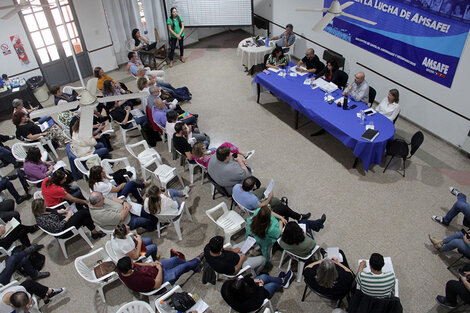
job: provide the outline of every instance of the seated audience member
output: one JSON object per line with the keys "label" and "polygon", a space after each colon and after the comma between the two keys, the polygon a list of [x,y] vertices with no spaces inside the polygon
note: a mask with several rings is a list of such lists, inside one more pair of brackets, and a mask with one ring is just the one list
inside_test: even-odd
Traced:
{"label": "seated audience member", "polygon": [[332,82],[338,86],[341,84],[341,76],[339,71],[339,67],[336,60],[332,59],[327,61],[327,66],[321,71],[316,74],[315,79],[321,78],[328,82]]}
{"label": "seated audience member", "polygon": [[263,187],[259,188],[260,183],[258,179],[252,175],[243,180],[241,184],[236,184],[232,189],[232,196],[238,203],[247,209],[252,211],[269,204],[273,212],[285,218],[286,219],[291,218],[299,222],[304,221],[312,230],[319,231],[323,226],[324,220],[326,220],[324,213],[320,220],[314,221],[307,221],[310,217],[312,213],[302,214],[297,213],[287,206],[287,198],[283,196],[283,202],[274,196],[273,192],[270,193],[266,199],[264,199],[264,193],[267,189]]}
{"label": "seated audience member", "polygon": [[66,139],[61,130],[59,126],[55,124],[50,127],[44,132],[42,131],[40,127],[28,118],[24,112],[20,111],[13,115],[12,121],[16,128],[16,138],[25,138],[29,140],[34,140],[38,139],[42,136],[52,140],[56,146],[61,147],[65,145]]}
{"label": "seated audience member", "polygon": [[6,259],[4,269],[0,273],[0,284],[5,285],[10,283],[13,273],[18,270],[27,275],[34,280],[45,278],[50,276],[50,272],[40,272],[34,268],[29,259],[29,254],[36,252],[44,247],[44,245],[33,244],[23,250],[13,254]]}
{"label": "seated audience member", "polygon": [[175,126],[178,121],[177,122],[178,116],[178,115],[175,111],[171,110],[167,112],[166,113],[167,121],[165,127],[166,132],[169,137],[173,138],[173,136],[175,133]]}
{"label": "seated audience member", "polygon": [[135,232],[130,232],[130,227],[124,224],[119,224],[115,229],[112,237],[111,238],[111,245],[114,252],[119,259],[125,256],[129,257],[133,260],[137,260],[143,255],[152,257],[153,261],[157,261],[157,246],[152,241],[152,237],[142,237]]}
{"label": "seated audience member", "polygon": [[287,24],[285,30],[281,35],[273,37],[270,39],[271,41],[276,40],[276,47],[281,47],[285,48],[283,52],[287,52],[289,51],[289,47],[295,43],[296,37],[295,39],[295,35],[293,32],[293,25],[291,24]]}
{"label": "seated audience member", "polygon": [[107,177],[106,173],[101,166],[94,166],[90,169],[90,173],[88,183],[91,191],[97,191],[102,193],[105,197],[109,199],[116,198],[122,196],[126,197],[131,193],[139,204],[143,204],[143,200],[138,189],[142,190],[146,188],[151,185],[151,179],[144,183],[139,183],[135,181],[129,181],[125,183],[121,183],[119,186],[114,186]]}
{"label": "seated audience member", "polygon": [[[312,73],[316,73],[322,71],[325,66],[319,59],[317,55],[315,55],[314,49],[310,48],[306,51],[305,57],[302,58],[297,64],[298,70],[300,70],[300,72]],[[304,64],[305,64],[306,70],[301,68],[300,67]]]}
{"label": "seated audience member", "polygon": [[282,271],[277,278],[266,274],[259,275],[253,278],[249,277],[238,278],[225,281],[222,286],[221,293],[222,297],[227,303],[232,308],[238,312],[245,313],[256,311],[263,304],[264,300],[272,298],[275,292],[280,290],[282,287],[287,289],[293,276],[292,270],[286,273]]}
{"label": "seated audience member", "polygon": [[[103,116],[99,113],[95,113],[93,117],[92,135],[95,140],[103,146],[109,151],[113,150],[110,140],[110,134],[102,132],[109,126],[108,116]],[[77,132],[77,128],[79,130],[80,125],[74,125],[76,124],[80,124],[80,120],[81,114],[77,114],[72,117],[69,123],[69,132],[72,137],[73,132]],[[96,107],[94,111],[97,111]],[[113,127],[108,127],[111,129]]]}
{"label": "seated audience member", "polygon": [[288,222],[284,228],[279,244],[283,249],[296,255],[302,258],[304,258],[310,255],[315,247],[316,247],[316,243],[313,237],[307,236],[299,225],[295,222],[291,221],[292,222]]}
{"label": "seated audience member", "polygon": [[306,284],[315,291],[323,295],[336,299],[341,299],[350,291],[353,285],[354,275],[348,267],[348,264],[344,254],[340,251],[344,260],[341,264],[336,258],[326,258],[312,263],[306,266],[303,272]]}
{"label": "seated audience member", "polygon": [[[196,142],[192,149],[192,159],[198,163],[202,165],[207,169],[211,156],[216,153],[216,149],[212,148],[207,151],[206,145],[202,142]],[[218,147],[228,147],[233,154],[241,154],[247,159],[255,153],[255,149],[247,152],[240,151],[238,147],[228,142],[224,142],[224,143]]]}
{"label": "seated audience member", "polygon": [[44,301],[44,304],[48,304],[58,296],[63,294],[67,291],[65,287],[58,289],[50,288],[32,280],[29,279],[24,281],[19,285],[7,288],[0,293],[0,313],[21,312],[29,312],[33,306],[33,300],[31,295],[34,295]]}
{"label": "seated audience member", "polygon": [[26,200],[30,199],[32,195],[28,194],[28,189],[26,184],[26,186],[22,183],[24,190],[25,188],[26,194],[21,196],[20,196],[18,192],[10,180],[16,179],[18,175],[9,175],[11,176],[1,177],[0,175],[0,192],[6,189],[10,192],[10,193],[15,199],[16,204],[20,204]]}
{"label": "seated audience member", "polygon": [[[187,87],[181,87],[177,88],[173,87],[170,83],[164,82],[157,82],[153,83],[148,81],[145,77],[138,78],[137,84],[138,88],[142,90],[146,87],[153,87],[157,88],[157,94],[155,95],[166,101],[166,103],[171,102],[175,99],[181,102],[183,101],[187,101],[191,100],[192,96]],[[177,111],[182,109],[177,104]],[[153,100],[148,102],[149,103],[153,103]],[[184,112],[183,110],[180,114]]]}
{"label": "seated audience member", "polygon": [[470,204],[466,200],[466,195],[462,193],[454,187],[450,187],[449,189],[452,195],[456,196],[457,200],[449,211],[444,217],[438,216],[432,216],[433,220],[442,224],[448,226],[454,217],[461,213],[463,214],[465,218],[470,220]]}
{"label": "seated audience member", "polygon": [[47,161],[45,162],[41,160],[41,150],[37,147],[32,147],[28,149],[23,168],[26,175],[31,181],[36,181],[41,180],[51,175],[54,169],[53,161]]}
{"label": "seated audience member", "polygon": [[140,205],[139,211],[140,215],[136,215],[130,212],[132,208],[130,203],[125,200],[117,199],[119,198],[108,199],[103,196],[101,192],[92,192],[89,199],[90,205],[90,213],[93,220],[96,223],[101,227],[105,229],[115,229],[118,224],[126,224],[133,230],[139,227],[142,227],[150,231],[155,230],[156,228],[156,224],[154,220]]}
{"label": "seated audience member", "polygon": [[469,283],[470,275],[470,263],[468,263],[463,266],[463,273],[459,273],[459,280],[451,280],[447,281],[445,289],[445,296],[439,295],[436,298],[437,302],[442,305],[451,308],[457,307],[457,301],[459,296],[465,303],[470,303],[470,281]]}
{"label": "seated audience member", "polygon": [[12,244],[18,240],[20,241],[22,245],[27,246],[31,245],[28,235],[29,234],[35,233],[38,229],[37,225],[31,226],[27,226],[22,224],[21,225],[21,220],[17,219],[20,224],[12,230],[5,236],[7,230],[5,225],[0,225],[0,246],[6,250],[10,248]]}
{"label": "seated audience member", "polygon": [[66,184],[67,180],[67,174],[61,169],[59,169],[53,173],[51,177],[44,179],[41,185],[41,189],[43,197],[47,207],[52,207],[61,203],[64,201],[68,201],[70,203],[75,203],[79,206],[85,206],[88,204],[83,195],[79,187],[75,185],[73,186],[69,186]]}
{"label": "seated audience member", "polygon": [[[166,108],[166,106],[162,100],[161,98],[155,98],[153,101],[151,108],[152,110],[152,117],[155,123],[159,124],[161,127],[165,128],[166,126],[167,120],[166,113],[172,109],[170,109]],[[184,118],[180,119],[180,122],[190,125],[196,125],[197,123],[197,116],[195,115],[191,115],[191,116]],[[150,105],[150,102],[148,102],[148,105]]]}
{"label": "seated audience member", "polygon": [[[43,199],[35,199],[32,203],[32,211],[35,217],[38,226],[51,233],[59,233],[73,226],[77,229],[81,227],[87,227],[90,231],[93,239],[98,239],[105,236],[106,234],[96,229],[88,209],[82,209],[78,210],[74,213],[71,208],[62,206],[58,208],[54,209],[47,208]],[[59,238],[67,238],[73,235],[70,231]]]}
{"label": "seated audience member", "polygon": [[139,77],[147,76],[151,80],[164,82],[165,80],[165,72],[162,70],[149,70],[148,68],[144,68],[144,67],[140,61],[139,61],[135,52],[130,52],[129,51],[128,56],[129,61],[127,65],[127,70],[131,75]]}
{"label": "seated audience member", "polygon": [[277,240],[280,236],[286,222],[283,218],[271,213],[271,211],[268,206],[263,206],[255,211],[253,216],[247,219],[246,232],[246,237],[253,236],[256,240],[261,249],[262,254],[266,259],[268,263],[270,260],[270,248]]}
{"label": "seated audience member", "polygon": [[138,51],[142,49],[149,50],[154,49],[156,46],[156,42],[155,42],[151,44],[149,40],[149,39],[142,35],[141,34],[139,29],[136,28],[132,30],[132,37],[134,40],[134,47],[133,51]]}
{"label": "seated audience member", "polygon": [[360,288],[363,293],[372,297],[380,298],[384,298],[393,295],[395,286],[395,274],[392,272],[382,272],[382,269],[385,263],[382,255],[378,253],[372,253],[369,260],[370,272],[365,272],[364,269],[366,266],[366,261],[361,262],[356,276],[356,280]]}
{"label": "seated audience member", "polygon": [[288,63],[287,59],[284,55],[282,48],[278,47],[276,47],[269,56],[265,64],[267,68],[271,68],[278,69],[281,67],[288,65]]}
{"label": "seated audience member", "polygon": [[[39,107],[34,107],[30,109],[26,109],[24,105],[24,103],[22,99],[15,99],[12,101],[12,105],[14,109],[13,112],[14,115],[17,112],[24,112],[28,118],[30,113],[37,110],[38,108]],[[36,121],[40,124],[51,119],[53,119],[49,116],[45,116],[43,117],[33,119]]]}
{"label": "seated audience member", "polygon": [[440,252],[447,252],[452,250],[457,249],[470,258],[470,230],[467,230],[465,234],[461,231],[460,231],[441,240],[434,237],[428,235],[431,242],[436,249]]}
{"label": "seated audience member", "polygon": [[14,210],[15,208],[15,204],[14,200],[10,199],[0,199],[0,219],[1,219],[5,222],[7,222],[13,218],[14,218],[18,221],[21,222],[20,214],[19,212]]}
{"label": "seated audience member", "polygon": [[181,204],[178,199],[183,197],[187,198],[189,197],[190,187],[186,186],[183,190],[167,189],[153,185],[148,189],[147,193],[147,197],[144,202],[144,210],[152,215],[164,214],[165,215],[173,215],[177,214]]}
{"label": "seated audience member", "polygon": [[80,137],[80,124],[81,123],[77,122],[72,125],[72,142],[70,146],[71,152],[77,157],[83,157],[88,156],[92,154],[96,154],[102,159],[110,159],[111,157],[108,150],[103,143],[99,143],[95,140],[100,138],[100,134],[91,137],[87,139]]}
{"label": "seated audience member", "polygon": [[247,165],[246,159],[240,154],[234,157],[229,147],[224,146],[217,149],[216,154],[211,156],[208,167],[208,173],[217,184],[225,188],[229,195],[231,194],[234,185],[242,182],[244,178],[251,175],[251,169]]}
{"label": "seated audience member", "polygon": [[400,111],[399,100],[399,91],[396,89],[392,89],[388,92],[388,96],[382,100],[376,108],[376,112],[377,111],[388,118],[392,121],[397,117]]}
{"label": "seated audience member", "polygon": [[125,84],[121,82],[119,82],[111,78],[111,77],[104,73],[103,69],[100,67],[95,67],[93,72],[93,76],[96,78],[98,78],[97,87],[99,90],[103,90],[104,85],[103,87],[105,81],[108,80],[112,81],[115,85],[119,85],[121,89],[127,91],[129,90]]}
{"label": "seated audience member", "polygon": [[50,91],[53,96],[54,94],[54,101],[55,105],[57,105],[61,103],[61,101],[65,103],[66,102],[72,102],[77,100],[78,93],[77,93],[74,89],[72,94],[63,93],[60,87],[61,86],[53,85],[50,87]]}
{"label": "seated audience member", "polygon": [[264,268],[266,261],[262,255],[254,257],[249,257],[241,252],[240,248],[243,246],[244,242],[235,245],[231,248],[224,248],[224,239],[220,236],[214,236],[204,248],[204,255],[207,262],[213,270],[219,273],[229,275],[236,275],[240,270],[248,265],[253,269],[256,274],[259,274]]}
{"label": "seated audience member", "polygon": [[168,93],[166,92],[161,88],[157,86],[150,86],[148,90],[149,91],[149,95],[147,98],[147,105],[151,106],[156,104],[155,101],[157,99],[161,99],[164,105],[163,111],[168,112],[173,110],[175,111],[179,114],[177,115],[182,114],[186,112],[180,108],[182,107],[178,104],[174,104],[170,101],[166,101],[175,98],[170,97]]}
{"label": "seated audience member", "polygon": [[9,140],[11,140],[15,139],[15,136],[0,135],[0,162],[2,162],[4,166],[8,165],[9,164],[13,164],[15,168],[17,168],[21,167],[21,163],[17,162],[17,161],[13,155],[10,147],[4,145],[3,143]]}
{"label": "seated audience member", "polygon": [[353,80],[352,84],[343,92],[343,96],[344,95],[350,94],[348,95],[355,101],[360,101],[366,104],[368,104],[369,98],[369,86],[367,82],[366,80],[365,82],[365,75],[363,72],[359,72],[355,74],[354,82]]}
{"label": "seated audience member", "polygon": [[181,275],[191,270],[195,272],[200,272],[200,256],[197,257],[189,261],[186,261],[176,256],[169,259],[147,263],[134,263],[129,256],[125,256],[118,261],[117,266],[117,271],[120,278],[129,289],[138,292],[148,292],[160,288],[162,284],[168,282],[173,285]]}
{"label": "seated audience member", "polygon": [[[181,154],[186,156],[188,160],[192,161],[192,148],[189,142],[188,143],[189,132],[189,128],[192,126],[187,126],[187,125],[181,122],[177,122],[174,128],[175,132],[172,139],[174,148]],[[204,141],[204,145],[208,146],[209,142],[208,141]]]}
{"label": "seated audience member", "polygon": [[[130,91],[122,89],[119,83],[114,82],[110,80],[106,80],[103,84],[103,96],[106,97],[122,95],[126,94],[131,93]],[[130,100],[126,100],[114,101],[116,102],[121,106],[130,106],[131,108],[136,105],[140,103],[137,99],[134,99]]]}

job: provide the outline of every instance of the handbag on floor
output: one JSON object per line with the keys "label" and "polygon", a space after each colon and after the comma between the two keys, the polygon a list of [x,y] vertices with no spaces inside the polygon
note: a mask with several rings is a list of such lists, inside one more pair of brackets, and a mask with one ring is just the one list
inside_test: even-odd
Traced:
{"label": "handbag on floor", "polygon": [[108,261],[104,262],[102,260],[98,260],[97,263],[94,268],[94,273],[96,277],[98,279],[116,270],[116,266],[112,261]]}

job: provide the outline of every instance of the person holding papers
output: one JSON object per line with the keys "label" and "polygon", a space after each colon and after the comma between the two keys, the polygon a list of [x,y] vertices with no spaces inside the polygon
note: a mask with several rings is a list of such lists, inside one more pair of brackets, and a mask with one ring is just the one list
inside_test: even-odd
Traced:
{"label": "person holding papers", "polygon": [[28,149],[25,160],[24,165],[24,171],[28,178],[32,181],[36,181],[41,180],[51,175],[54,170],[54,167],[52,161],[43,162],[41,159],[41,150],[35,146]]}
{"label": "person holding papers", "polygon": [[388,96],[382,100],[379,104],[375,109],[378,112],[385,116],[392,121],[397,117],[400,111],[399,100],[399,91],[396,89],[392,89],[388,92]]}
{"label": "person holding papers", "polygon": [[354,82],[343,92],[343,96],[345,96],[349,94],[354,101],[360,101],[366,104],[368,104],[369,98],[369,86],[367,82],[365,80],[365,74],[362,72],[357,72],[359,73],[355,74]]}
{"label": "person holding papers", "polygon": [[327,66],[322,70],[317,73],[315,79],[321,78],[326,81],[328,82],[332,82],[338,86],[339,86],[341,82],[341,78],[339,72],[339,67],[336,60],[335,59],[331,59],[327,61]]}
{"label": "person holding papers", "polygon": [[13,114],[12,121],[16,128],[16,138],[24,138],[30,140],[35,140],[43,136],[52,140],[53,144],[57,147],[65,146],[66,139],[60,127],[54,124],[47,129],[43,131],[40,126],[31,121],[26,115],[23,111],[19,111]]}
{"label": "person holding papers", "polygon": [[[297,64],[297,68],[300,72],[311,73],[315,73],[319,72],[323,70],[325,66],[319,59],[317,55],[315,55],[314,50],[315,49],[309,48],[306,52],[305,57],[300,60]],[[306,65],[306,69],[305,69],[301,67],[302,65]]]}
{"label": "person holding papers", "polygon": [[269,68],[280,69],[280,67],[286,66],[288,63],[287,59],[284,55],[284,53],[281,47],[276,47],[273,51],[269,56],[266,62],[266,67]]}
{"label": "person holding papers", "polygon": [[279,241],[279,245],[285,250],[294,254],[302,258],[309,256],[316,245],[316,243],[311,234],[311,231],[306,234],[299,225],[298,223],[292,221],[287,223],[281,236],[281,240]]}
{"label": "person holding papers", "polygon": [[381,272],[385,264],[384,257],[378,253],[372,253],[369,260],[370,270],[364,270],[367,266],[367,262],[364,260],[360,263],[356,278],[356,280],[360,288],[363,293],[372,297],[381,298],[389,297],[393,295],[396,281],[395,275],[393,271],[389,272]]}
{"label": "person holding papers", "polygon": [[254,257],[249,257],[240,249],[244,247],[245,241],[235,245],[230,248],[224,248],[224,239],[220,236],[214,236],[204,248],[204,255],[207,262],[212,269],[218,273],[228,275],[236,275],[243,268],[249,265],[257,275],[261,272],[265,266],[266,260],[262,255]]}
{"label": "person holding papers", "polygon": [[[257,178],[253,176],[249,176],[242,181],[242,183],[236,184],[232,189],[232,197],[241,205],[247,209],[253,211],[268,204],[273,212],[284,219],[291,218],[299,222],[310,219],[311,213],[304,214],[300,214],[292,210],[287,204],[287,198],[283,197],[282,201],[275,197],[272,191],[266,196],[265,194],[266,188],[260,186],[261,184]],[[314,221],[319,223],[318,227],[314,227],[313,229],[317,229],[321,226],[322,229],[326,216],[322,216],[320,220]]]}
{"label": "person holding papers", "polygon": [[458,297],[462,299],[465,303],[470,303],[470,281],[469,283],[470,275],[470,263],[468,263],[463,266],[462,271],[459,271],[459,280],[450,280],[446,283],[445,292],[445,296],[439,295],[436,298],[437,302],[441,305],[451,308],[456,308],[458,303],[457,304]]}
{"label": "person holding papers", "polygon": [[4,248],[4,249],[8,250],[15,241],[19,240],[23,246],[31,246],[31,243],[27,234],[31,234],[37,231],[38,229],[37,225],[32,226],[28,226],[21,224],[21,222],[13,218],[5,225],[0,225],[0,247]]}

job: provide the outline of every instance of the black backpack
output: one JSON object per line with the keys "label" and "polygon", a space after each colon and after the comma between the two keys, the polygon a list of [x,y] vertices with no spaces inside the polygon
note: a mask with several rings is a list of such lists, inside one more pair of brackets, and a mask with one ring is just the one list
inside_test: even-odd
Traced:
{"label": "black backpack", "polygon": [[180,292],[182,293],[177,293],[173,294],[170,298],[170,305],[176,309],[176,310],[184,312],[191,308],[196,303],[192,297],[186,292]]}

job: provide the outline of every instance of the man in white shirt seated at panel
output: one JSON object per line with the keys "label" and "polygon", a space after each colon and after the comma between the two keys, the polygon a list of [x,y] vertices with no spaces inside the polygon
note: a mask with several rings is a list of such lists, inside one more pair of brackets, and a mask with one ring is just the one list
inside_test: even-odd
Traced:
{"label": "man in white shirt seated at panel", "polygon": [[359,72],[355,74],[354,82],[343,92],[343,95],[349,94],[353,100],[358,101],[360,101],[366,104],[368,104],[369,100],[369,86],[367,82],[365,80],[365,75],[363,72]]}
{"label": "man in white shirt seated at panel", "polygon": [[400,112],[399,97],[399,91],[396,89],[392,89],[388,92],[388,96],[382,100],[376,108],[376,112],[377,111],[388,118],[393,122],[396,118]]}

